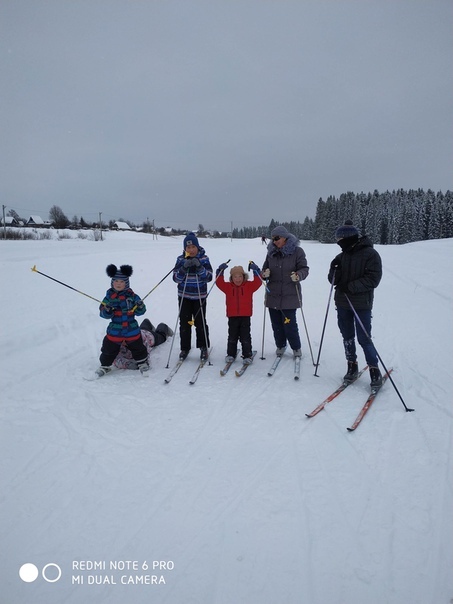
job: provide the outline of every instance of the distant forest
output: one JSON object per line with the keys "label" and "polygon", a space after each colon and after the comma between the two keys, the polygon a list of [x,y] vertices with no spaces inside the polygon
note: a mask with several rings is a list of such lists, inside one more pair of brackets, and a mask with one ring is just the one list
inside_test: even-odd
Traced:
{"label": "distant forest", "polygon": [[418,241],[453,237],[453,195],[451,191],[434,193],[431,189],[426,191],[421,189],[405,191],[401,189],[393,192],[356,193],[350,192],[343,194],[338,198],[330,195],[326,201],[319,199],[314,221],[306,216],[304,221],[279,222],[273,219],[268,226],[238,228],[233,230],[233,238],[252,238],[264,235],[268,238],[275,225],[282,224],[292,233],[301,240],[316,240],[326,243],[335,242],[334,234],[337,227],[349,218],[360,232],[369,236],[375,244],[401,244]]}

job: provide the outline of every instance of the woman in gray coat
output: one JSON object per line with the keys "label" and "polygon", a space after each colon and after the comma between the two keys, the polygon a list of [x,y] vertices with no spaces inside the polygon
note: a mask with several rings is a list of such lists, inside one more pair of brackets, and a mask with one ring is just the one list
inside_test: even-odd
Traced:
{"label": "woman in gray coat", "polygon": [[304,250],[300,247],[297,238],[281,225],[272,230],[271,236],[272,240],[268,245],[266,258],[262,268],[262,276],[267,282],[265,305],[268,307],[278,356],[283,355],[288,342],[295,356],[301,356],[301,345],[296,316],[296,310],[301,307],[302,296],[300,282],[308,276],[309,271]]}

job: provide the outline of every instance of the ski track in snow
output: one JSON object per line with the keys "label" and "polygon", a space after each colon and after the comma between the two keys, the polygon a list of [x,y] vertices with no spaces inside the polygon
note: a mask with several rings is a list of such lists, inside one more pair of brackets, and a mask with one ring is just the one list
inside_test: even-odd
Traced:
{"label": "ski track in snow", "polygon": [[[337,387],[346,366],[332,304],[317,379],[308,348],[302,320],[298,315],[304,354],[299,382],[293,379],[293,360],[287,352],[273,377],[266,376],[275,355],[269,320],[265,327],[265,360],[260,360],[263,323],[262,289],[255,294],[252,328],[256,359],[241,378],[234,376],[235,363],[225,377],[218,376],[224,360],[227,328],[223,294],[213,287],[207,307],[213,353],[193,387],[188,383],[198,363],[198,351],[194,349],[170,384],[163,383],[179,352],[177,336],[169,361],[170,341],[152,351],[150,378],[133,371],[117,371],[92,383],[82,379],[94,371],[106,323],[98,317],[97,303],[30,271],[31,265],[101,300],[109,284],[104,271],[109,262],[127,262],[135,266],[130,285],[142,296],[166,274],[180,250],[182,238],[154,240],[139,235],[111,232],[104,242],[71,241],[7,242],[0,268],[16,292],[11,321],[4,325],[2,366],[0,532],[2,545],[0,572],[4,604],[118,603],[205,604],[351,604],[447,604],[453,596],[452,509],[452,294],[444,281],[452,275],[452,240],[378,248],[383,258],[384,278],[376,293],[373,327],[374,341],[412,413],[407,413],[388,381],[356,432],[347,432],[369,393],[369,379],[366,373],[313,419],[304,416]],[[72,560],[174,560],[175,571],[162,571],[166,585],[71,585]],[[337,246],[303,242],[312,271],[303,286],[304,310],[316,359],[329,288],[325,275]],[[206,240],[205,245],[214,267],[231,257],[231,265],[264,260],[264,248],[256,241]],[[174,326],[177,308],[174,284],[169,277],[147,300],[147,318]],[[23,583],[17,573],[24,562],[60,564],[64,573],[59,583]],[[149,263],[158,250],[160,264]]]}

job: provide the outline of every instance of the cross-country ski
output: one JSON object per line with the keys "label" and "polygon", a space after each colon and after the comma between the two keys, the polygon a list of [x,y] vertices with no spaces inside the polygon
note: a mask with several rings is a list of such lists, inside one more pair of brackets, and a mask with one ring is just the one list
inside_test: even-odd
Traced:
{"label": "cross-country ski", "polygon": [[337,397],[348,387],[357,381],[360,377],[366,370],[368,366],[365,366],[357,375],[355,378],[350,381],[343,381],[341,385],[334,391],[323,401],[309,413],[305,414],[309,418],[313,417],[323,410],[326,405],[331,402]]}
{"label": "cross-country ski", "polygon": [[346,429],[351,432],[358,427],[374,401],[381,390],[384,384],[393,370],[392,367],[382,378],[382,385],[377,388],[373,388],[366,401],[359,413],[356,419],[351,426]]}
{"label": "cross-country ski", "polygon": [[241,377],[252,363],[257,353],[257,351],[253,351],[251,359],[249,359],[243,360],[243,362],[240,368],[241,369],[236,370],[235,373],[236,377]]}

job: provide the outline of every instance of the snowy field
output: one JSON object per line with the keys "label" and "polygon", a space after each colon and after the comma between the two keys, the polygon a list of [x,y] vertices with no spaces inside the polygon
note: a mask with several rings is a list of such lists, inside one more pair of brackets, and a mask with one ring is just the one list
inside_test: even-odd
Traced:
{"label": "snowy field", "polygon": [[[1,361],[0,481],[0,604],[448,604],[453,602],[453,490],[452,459],[453,319],[452,306],[453,240],[428,241],[400,246],[378,246],[385,274],[375,296],[373,339],[403,398],[416,411],[408,414],[388,381],[356,432],[347,432],[370,391],[368,373],[312,420],[304,416],[339,385],[346,366],[332,302],[316,378],[301,313],[298,317],[304,350],[300,381],[293,380],[291,356],[287,355],[273,377],[266,377],[275,353],[269,320],[263,321],[263,287],[255,294],[252,330],[256,361],[241,378],[219,375],[225,354],[227,327],[223,294],[214,286],[209,297],[207,317],[213,348],[210,365],[203,369],[195,386],[188,383],[197,365],[198,351],[194,351],[168,386],[164,381],[179,352],[178,337],[171,352],[171,340],[151,352],[151,377],[123,370],[94,382],[83,380],[98,367],[99,348],[108,322],[98,317],[98,303],[33,271],[32,267],[100,300],[111,283],[104,270],[108,263],[134,265],[131,287],[143,298],[172,267],[182,248],[182,237],[153,239],[148,234],[108,233],[102,242],[73,239],[30,241],[1,241],[0,276],[4,284]],[[317,356],[330,287],[325,274],[339,247],[303,241],[311,274],[303,284],[304,314],[313,352]],[[266,254],[260,240],[202,240],[214,268],[231,258],[230,266],[254,261],[261,265]],[[177,316],[176,286],[169,277],[146,299],[148,319],[175,327]]]}

